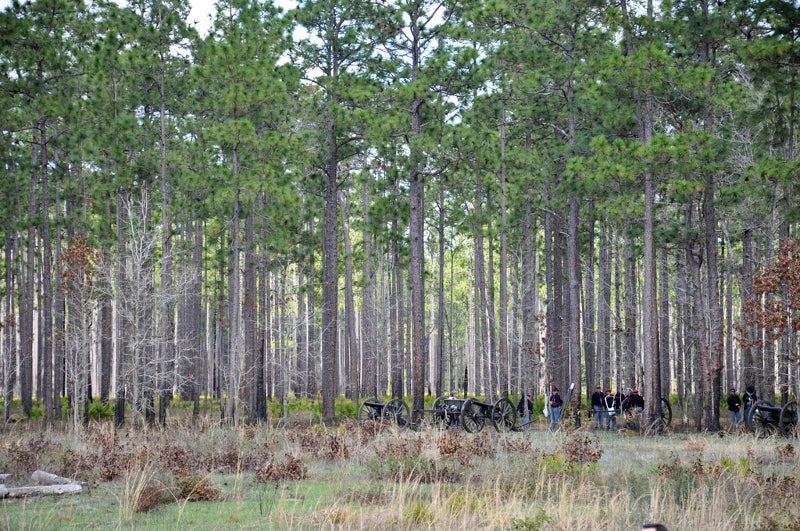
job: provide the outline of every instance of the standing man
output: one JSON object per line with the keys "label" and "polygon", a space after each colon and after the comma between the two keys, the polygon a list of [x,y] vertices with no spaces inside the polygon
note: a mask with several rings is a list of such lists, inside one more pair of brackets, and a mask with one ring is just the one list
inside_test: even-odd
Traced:
{"label": "standing man", "polygon": [[602,425],[604,406],[604,400],[605,396],[601,390],[601,386],[597,384],[595,392],[591,395],[591,402],[594,418],[594,429],[601,429]]}
{"label": "standing man", "polygon": [[563,401],[559,394],[559,388],[554,387],[549,398],[550,414],[550,431],[555,431],[558,429],[558,425],[563,405]]}
{"label": "standing man", "polygon": [[748,428],[752,428],[751,416],[751,412],[757,400],[756,393],[754,387],[751,385],[746,387],[746,390],[744,394],[744,420],[745,424]]}
{"label": "standing man", "polygon": [[519,402],[517,406],[517,410],[522,420],[522,426],[524,430],[527,430],[529,425],[531,421],[531,413],[533,409],[533,404],[529,393],[524,393]]}
{"label": "standing man", "polygon": [[607,388],[604,400],[604,403],[606,411],[606,424],[605,429],[608,430],[612,428],[616,430],[618,426],[616,418],[618,403],[618,398],[613,395],[610,388]]}
{"label": "standing man", "polygon": [[631,406],[640,414],[643,412],[644,406],[644,399],[639,393],[638,389],[633,389],[632,393],[634,393],[630,396]]}
{"label": "standing man", "polygon": [[731,428],[735,429],[741,426],[741,414],[740,410],[741,404],[741,400],[739,396],[736,392],[735,388],[730,388],[727,400],[727,404],[730,414]]}

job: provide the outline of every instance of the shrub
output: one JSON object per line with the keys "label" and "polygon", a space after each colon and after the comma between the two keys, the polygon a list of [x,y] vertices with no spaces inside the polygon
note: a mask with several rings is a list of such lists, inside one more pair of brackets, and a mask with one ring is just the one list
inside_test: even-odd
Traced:
{"label": "shrub", "polygon": [[367,464],[373,478],[379,480],[402,481],[416,481],[422,483],[434,483],[439,482],[452,483],[460,481],[464,478],[464,473],[445,464],[440,466],[437,461],[418,455],[407,455],[403,456],[388,456],[382,459],[374,459]]}
{"label": "shrub", "polygon": [[256,480],[262,483],[272,480],[301,480],[307,478],[307,469],[300,459],[287,453],[284,457],[282,461],[270,461],[256,471]]}
{"label": "shrub", "polygon": [[193,475],[187,475],[179,478],[176,483],[176,498],[191,501],[217,501],[220,497],[221,491],[213,486],[207,476],[201,477]]}
{"label": "shrub", "polygon": [[89,417],[96,420],[99,419],[110,419],[114,417],[114,407],[110,404],[103,404],[99,399],[93,399],[89,406]]}
{"label": "shrub", "polygon": [[570,435],[564,442],[562,446],[562,451],[570,463],[576,465],[581,465],[598,462],[602,456],[602,449],[598,438],[585,433],[577,432]]}
{"label": "shrub", "polygon": [[134,512],[139,513],[148,512],[167,502],[168,501],[165,490],[153,485],[144,485],[141,491],[134,507]]}

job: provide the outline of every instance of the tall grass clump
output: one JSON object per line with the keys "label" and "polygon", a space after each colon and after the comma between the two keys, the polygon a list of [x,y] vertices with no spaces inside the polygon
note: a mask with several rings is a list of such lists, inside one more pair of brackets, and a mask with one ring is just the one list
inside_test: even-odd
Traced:
{"label": "tall grass clump", "polygon": [[157,484],[155,471],[150,461],[139,466],[135,465],[126,470],[122,477],[123,481],[122,488],[116,496],[118,503],[120,525],[128,525],[132,523],[136,514],[149,511],[163,503],[165,494],[163,487]]}

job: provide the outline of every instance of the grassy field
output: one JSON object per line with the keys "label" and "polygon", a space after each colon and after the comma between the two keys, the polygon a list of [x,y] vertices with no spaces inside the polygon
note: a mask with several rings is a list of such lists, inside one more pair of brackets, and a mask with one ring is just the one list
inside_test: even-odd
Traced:
{"label": "grassy field", "polygon": [[479,435],[430,427],[416,432],[346,420],[331,426],[299,417],[291,423],[239,427],[217,426],[210,421],[174,423],[168,430],[114,431],[109,421],[97,422],[84,432],[43,431],[33,425],[4,426],[0,432],[0,472],[13,474],[10,485],[23,485],[37,468],[85,482],[90,490],[82,495],[0,500],[0,529],[520,529],[609,529],[638,530],[644,522],[661,522],[673,530],[702,529],[800,529],[800,505],[797,500],[800,459],[796,440],[735,435],[670,434],[654,437],[586,430],[548,433],[542,424],[530,431],[499,434],[489,425]]}

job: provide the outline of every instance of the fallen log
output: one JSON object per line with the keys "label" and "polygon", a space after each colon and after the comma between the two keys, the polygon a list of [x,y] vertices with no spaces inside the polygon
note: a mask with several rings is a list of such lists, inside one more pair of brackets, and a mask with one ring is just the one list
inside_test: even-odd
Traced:
{"label": "fallen log", "polygon": [[52,495],[75,494],[83,492],[83,487],[79,484],[71,483],[73,484],[53,485],[46,485],[8,488],[0,484],[0,499],[13,498],[20,498],[44,495]]}
{"label": "fallen log", "polygon": [[40,470],[37,470],[31,474],[31,478],[36,485],[65,485],[75,483],[73,480]]}
{"label": "fallen log", "polygon": [[74,494],[84,492],[85,486],[68,478],[63,477],[40,470],[37,470],[30,475],[32,480],[36,485],[31,486],[9,487],[5,485],[6,479],[7,481],[11,474],[0,474],[0,499],[13,498],[22,498],[43,495],[53,495]]}

